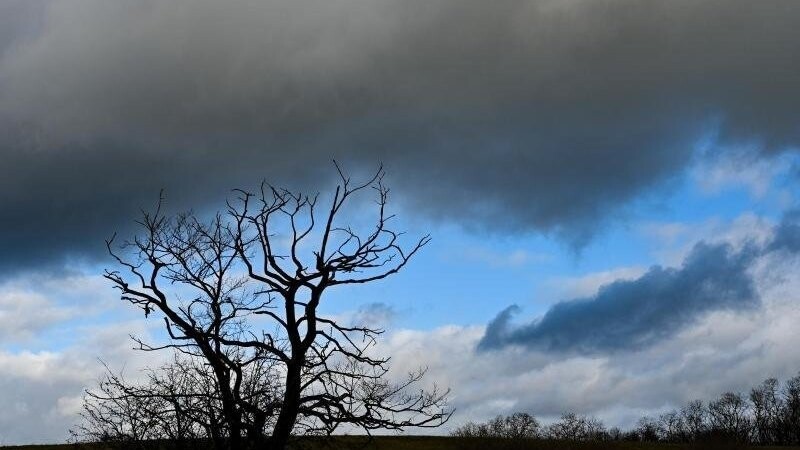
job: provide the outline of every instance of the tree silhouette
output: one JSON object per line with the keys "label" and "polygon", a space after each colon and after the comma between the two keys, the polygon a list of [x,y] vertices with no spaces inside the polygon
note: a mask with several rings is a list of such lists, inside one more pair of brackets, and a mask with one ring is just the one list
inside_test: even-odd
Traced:
{"label": "tree silhouette", "polygon": [[750,400],[752,404],[753,420],[755,439],[759,444],[768,445],[780,444],[785,441],[783,426],[783,413],[785,406],[779,392],[780,387],[777,378],[768,378],[760,385],[752,389],[750,393]]}
{"label": "tree silhouette", "polygon": [[726,392],[718,399],[709,403],[708,408],[710,422],[712,431],[716,432],[740,442],[748,442],[750,438],[751,426],[751,422],[748,413],[748,405],[744,397],[740,393]]}
{"label": "tree silhouette", "polygon": [[[126,379],[123,373],[115,373],[107,367],[106,373],[96,389],[87,391],[84,401],[81,424],[71,431],[73,437],[115,444],[119,447],[144,449],[153,448],[152,441],[168,439],[179,449],[196,449],[198,440],[207,439],[217,448],[225,447],[226,437],[229,433],[222,415],[220,398],[215,378],[201,359],[186,356],[178,352],[172,361],[160,367],[147,369],[144,382],[136,382]],[[267,399],[275,397],[275,393],[270,391],[271,379],[275,374],[270,367],[254,363],[244,375],[242,391],[247,397]],[[253,418],[244,416],[243,423],[252,423]]]}
{"label": "tree silhouette", "polygon": [[[426,370],[412,371],[401,383],[388,382],[388,358],[373,354],[374,343],[383,331],[369,324],[348,324],[319,312],[327,289],[340,285],[357,285],[380,280],[400,271],[429,240],[427,235],[406,246],[401,243],[402,234],[389,228],[393,216],[385,212],[389,190],[383,184],[384,170],[380,168],[366,182],[354,184],[336,164],[340,181],[321,220],[317,213],[318,195],[304,195],[263,183],[257,192],[236,189],[236,198],[228,202],[226,210],[205,221],[192,212],[170,217],[163,212],[163,197],[154,213],[143,213],[140,223],[143,233],[116,246],[114,237],[107,242],[108,249],[127,274],[111,269],[104,274],[120,291],[122,299],[142,309],[147,317],[159,311],[171,341],[156,346],[137,339],[140,350],[173,349],[202,364],[214,385],[214,399],[226,445],[234,449],[259,447],[284,448],[293,433],[329,434],[344,426],[370,430],[439,426],[449,419],[451,412],[445,408],[447,391],[416,389]],[[376,216],[370,229],[339,223],[345,207],[357,194],[372,191],[376,196]],[[254,388],[250,374],[258,367],[270,367],[270,376],[261,378]]]}

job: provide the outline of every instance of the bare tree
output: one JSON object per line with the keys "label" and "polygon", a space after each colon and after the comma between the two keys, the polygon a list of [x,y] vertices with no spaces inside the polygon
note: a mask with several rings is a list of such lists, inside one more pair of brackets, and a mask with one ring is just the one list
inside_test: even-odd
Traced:
{"label": "bare tree", "polygon": [[661,433],[661,440],[669,442],[683,442],[688,440],[685,423],[680,412],[676,410],[671,410],[660,415],[658,419],[658,427]]}
{"label": "bare tree", "polygon": [[758,443],[765,445],[773,445],[782,443],[785,439],[783,427],[785,404],[780,395],[779,388],[779,381],[775,378],[770,378],[765,380],[762,384],[752,389],[750,393],[750,398],[753,408],[753,421],[755,437]]}
{"label": "bare tree", "polygon": [[517,412],[504,418],[504,431],[503,435],[508,438],[514,439],[533,438],[540,437],[540,425],[538,421],[533,415],[522,412]]}
{"label": "bare tree", "polygon": [[144,447],[146,442],[160,438],[164,430],[160,428],[159,413],[164,413],[167,407],[157,396],[140,397],[135,395],[130,395],[126,392],[124,380],[119,376],[109,372],[100,382],[98,388],[86,394],[81,415],[84,420],[80,425],[69,431],[75,439],[121,444],[135,448]]}
{"label": "bare tree", "polygon": [[[284,448],[293,433],[329,434],[344,426],[370,430],[439,426],[449,419],[451,412],[445,408],[447,391],[417,389],[426,370],[413,371],[400,383],[388,382],[389,361],[372,350],[382,330],[366,324],[347,324],[319,312],[326,291],[333,286],[362,284],[380,280],[400,271],[429,240],[427,235],[407,246],[401,244],[402,234],[389,228],[393,216],[385,212],[389,190],[384,186],[382,168],[365,182],[355,184],[336,166],[341,179],[321,220],[317,213],[318,195],[310,196],[263,184],[257,192],[239,190],[225,212],[204,221],[195,214],[165,215],[161,201],[154,213],[144,213],[139,223],[144,233],[116,247],[113,238],[107,242],[108,249],[128,274],[108,270],[104,276],[120,290],[122,299],[141,308],[146,316],[159,312],[171,341],[156,346],[137,339],[140,350],[174,349],[202,361],[214,380],[216,399],[227,445],[233,448],[257,447]],[[340,223],[345,206],[357,193],[374,191],[377,209],[373,227],[368,230]],[[248,391],[247,376],[255,367],[273,367],[276,375],[255,395]]]}
{"label": "bare tree", "polygon": [[708,430],[708,412],[702,400],[692,400],[682,408],[680,413],[681,415],[683,425],[686,429],[686,433],[690,441],[696,441],[706,434]]}
{"label": "bare tree", "polygon": [[657,420],[648,416],[640,418],[637,424],[636,433],[639,440],[645,442],[655,442],[659,441],[659,438],[663,433]]}
{"label": "bare tree", "polygon": [[740,442],[748,442],[750,438],[751,424],[747,402],[743,396],[737,393],[727,392],[722,395],[719,399],[709,403],[708,408],[711,427],[712,431],[734,439]]}
{"label": "bare tree", "polygon": [[793,445],[800,444],[800,375],[796,375],[786,381],[781,392],[783,406],[784,406],[782,431],[784,443]]}
{"label": "bare tree", "polygon": [[561,440],[583,441],[594,440],[604,440],[607,436],[605,428],[601,421],[595,418],[571,413],[566,413],[561,416],[560,420],[548,426],[547,431],[547,436],[552,439]]}
{"label": "bare tree", "polygon": [[[128,380],[123,373],[115,373],[106,366],[106,372],[98,387],[87,391],[84,400],[81,424],[70,432],[79,441],[98,441],[117,444],[125,448],[146,448],[150,446],[149,441],[169,440],[178,448],[195,448],[198,440],[208,440],[217,447],[222,447],[228,432],[222,419],[221,405],[215,378],[208,370],[204,361],[177,353],[171,362],[160,367],[146,369],[143,381]],[[268,391],[271,374],[263,365],[252,365],[244,376],[243,391],[250,397],[270,395]],[[245,417],[244,422],[249,422],[253,419]]]}

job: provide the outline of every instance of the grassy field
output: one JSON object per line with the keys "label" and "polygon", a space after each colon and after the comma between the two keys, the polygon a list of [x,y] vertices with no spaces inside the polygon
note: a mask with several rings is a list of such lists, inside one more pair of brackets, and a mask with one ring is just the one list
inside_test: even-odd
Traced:
{"label": "grassy field", "polygon": [[[298,443],[297,448],[311,450],[337,449],[348,450],[477,450],[487,449],[508,450],[653,450],[744,449],[767,449],[800,450],[800,447],[751,447],[717,443],[673,444],[629,442],[589,442],[539,441],[512,441],[496,439],[469,439],[444,437],[390,436],[375,437],[371,442],[359,437],[348,437],[338,438],[332,443],[315,442],[306,440]],[[60,445],[35,445],[0,447],[5,449],[22,450],[102,450],[109,448],[99,444],[64,444]]]}

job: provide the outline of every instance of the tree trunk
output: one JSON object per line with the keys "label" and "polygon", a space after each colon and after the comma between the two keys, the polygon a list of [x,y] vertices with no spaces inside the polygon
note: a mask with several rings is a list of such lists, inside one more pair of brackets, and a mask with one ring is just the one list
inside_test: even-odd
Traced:
{"label": "tree trunk", "polygon": [[293,363],[288,365],[286,377],[286,389],[278,418],[270,440],[269,450],[285,450],[292,430],[295,424],[299,410],[301,379],[300,375],[302,363]]}

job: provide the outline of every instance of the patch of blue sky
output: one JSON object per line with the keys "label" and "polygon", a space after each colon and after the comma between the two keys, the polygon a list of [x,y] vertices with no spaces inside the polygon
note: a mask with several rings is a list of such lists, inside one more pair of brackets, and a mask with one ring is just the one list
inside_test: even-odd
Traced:
{"label": "patch of blue sky", "polygon": [[389,304],[397,313],[394,327],[426,329],[447,324],[483,324],[494,312],[508,304],[525,301],[535,289],[539,270],[556,273],[559,265],[552,259],[558,245],[536,236],[523,239],[500,238],[475,235],[451,226],[435,226],[430,231],[433,239],[402,272],[377,283],[342,287],[331,293],[333,298],[328,307],[338,308],[377,302]]}

